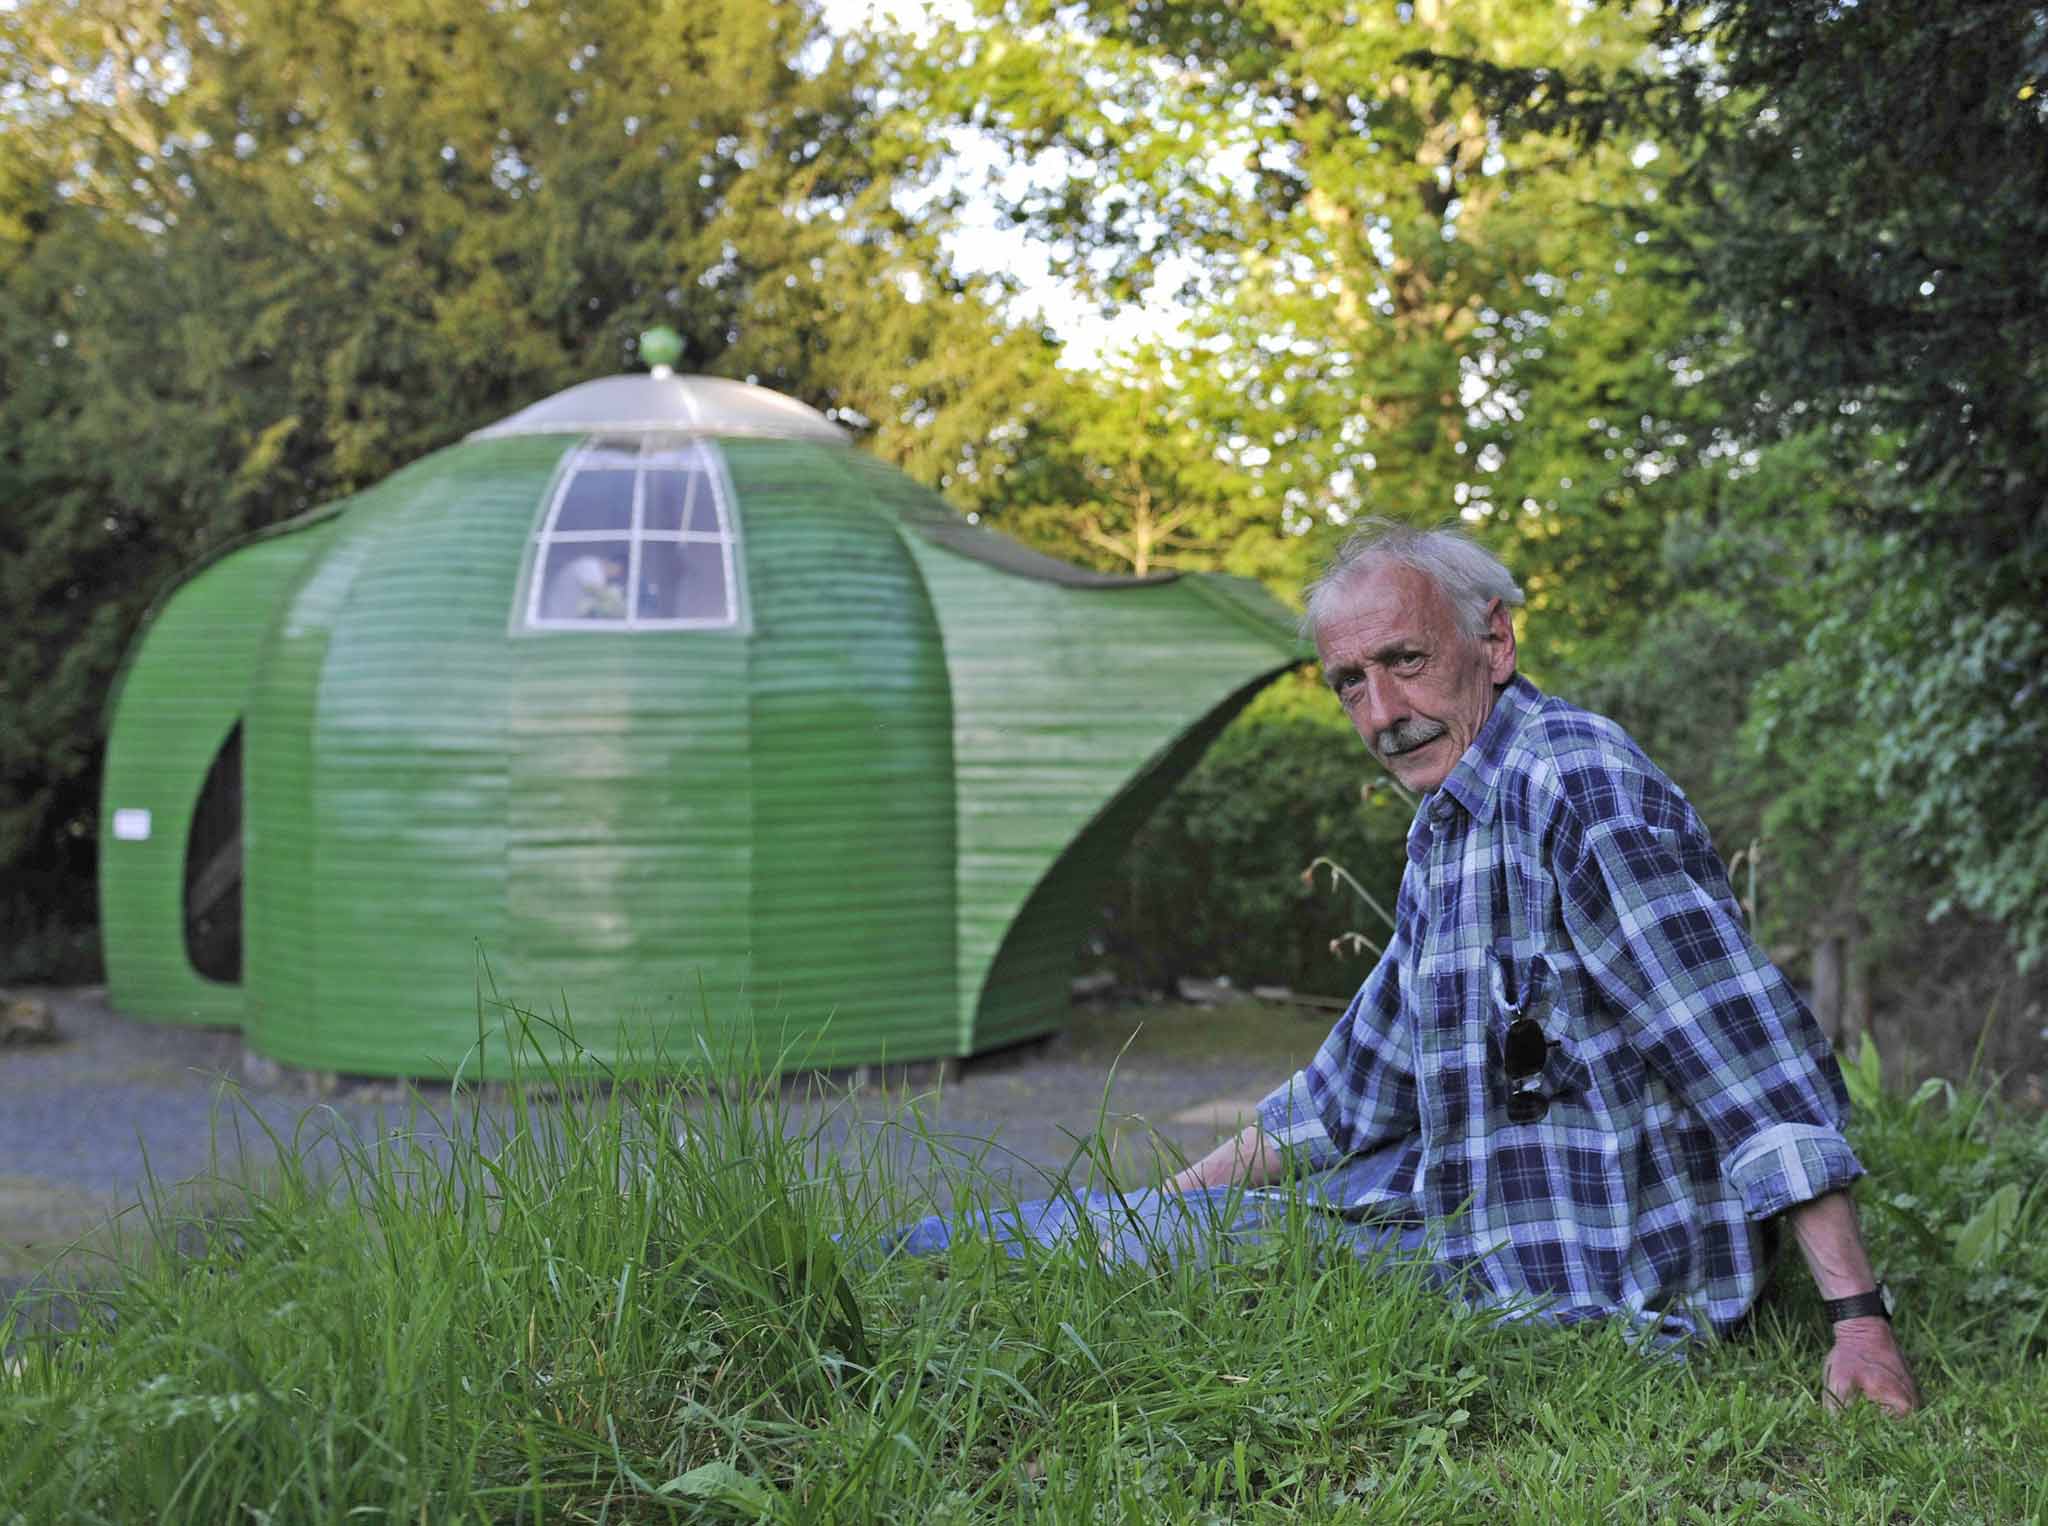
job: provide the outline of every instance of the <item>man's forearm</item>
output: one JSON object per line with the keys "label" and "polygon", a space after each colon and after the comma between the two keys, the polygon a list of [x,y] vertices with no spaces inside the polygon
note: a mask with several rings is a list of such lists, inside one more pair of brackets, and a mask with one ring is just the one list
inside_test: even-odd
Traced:
{"label": "man's forearm", "polygon": [[1833,1191],[1790,1209],[1785,1214],[1822,1298],[1837,1299],[1872,1290],[1877,1282],[1862,1242],[1854,1205],[1847,1191]]}
{"label": "man's forearm", "polygon": [[1251,1187],[1264,1185],[1278,1178],[1285,1167],[1281,1149],[1254,1122],[1164,1183],[1165,1190],[1184,1192],[1216,1187],[1240,1186]]}

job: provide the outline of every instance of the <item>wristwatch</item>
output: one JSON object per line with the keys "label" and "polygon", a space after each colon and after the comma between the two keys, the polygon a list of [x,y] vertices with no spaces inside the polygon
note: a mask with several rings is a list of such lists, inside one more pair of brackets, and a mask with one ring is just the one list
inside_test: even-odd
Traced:
{"label": "wristwatch", "polygon": [[1889,1322],[1891,1317],[1891,1301],[1888,1289],[1881,1282],[1874,1290],[1838,1299],[1823,1300],[1823,1309],[1830,1324],[1861,1317],[1881,1317]]}

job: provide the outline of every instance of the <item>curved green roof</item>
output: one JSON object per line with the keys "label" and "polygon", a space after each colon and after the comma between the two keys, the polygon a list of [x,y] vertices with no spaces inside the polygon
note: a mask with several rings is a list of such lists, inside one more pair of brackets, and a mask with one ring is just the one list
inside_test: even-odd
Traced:
{"label": "curved green roof", "polygon": [[[1034,556],[967,525],[903,475],[853,449],[825,419],[779,433],[763,421],[801,417],[758,388],[616,391],[691,402],[701,427],[613,412],[593,434],[580,401],[553,430],[494,428],[425,459],[307,526],[231,553],[175,592],[139,637],[115,711],[101,829],[110,991],[122,1008],[162,1020],[240,1021],[253,1048],[291,1064],[367,1073],[444,1074],[477,1042],[480,993],[545,1013],[566,1007],[593,1055],[690,1058],[708,1025],[777,1063],[817,1065],[966,1054],[1060,1026],[1073,952],[1108,857],[1258,685],[1304,657],[1289,614],[1252,584],[1206,576],[1137,580],[1045,575]],[[207,981],[190,967],[191,840],[176,824],[224,819],[216,757],[239,724],[244,981]],[[148,811],[169,828],[141,841],[114,832],[116,813]],[[715,430],[705,397],[731,405]]]}

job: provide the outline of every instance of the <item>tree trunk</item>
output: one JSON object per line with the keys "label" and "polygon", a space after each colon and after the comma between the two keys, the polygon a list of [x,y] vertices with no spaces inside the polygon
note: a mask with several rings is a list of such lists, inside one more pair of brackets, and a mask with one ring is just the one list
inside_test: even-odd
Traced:
{"label": "tree trunk", "polygon": [[1826,932],[1817,941],[1812,956],[1812,1005],[1821,1028],[1838,1050],[1842,1049],[1847,1035],[1843,1032],[1845,1003],[1846,939],[1837,932]]}
{"label": "tree trunk", "polygon": [[1847,943],[1845,954],[1846,972],[1842,1013],[1842,1032],[1838,1047],[1845,1052],[1853,1052],[1872,1032],[1872,994],[1868,971],[1864,961],[1859,957],[1855,939],[1851,938]]}

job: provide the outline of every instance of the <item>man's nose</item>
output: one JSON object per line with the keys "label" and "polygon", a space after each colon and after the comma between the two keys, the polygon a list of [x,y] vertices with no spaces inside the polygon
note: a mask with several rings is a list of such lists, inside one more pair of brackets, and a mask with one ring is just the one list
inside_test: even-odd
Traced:
{"label": "man's nose", "polygon": [[1363,679],[1366,692],[1366,717],[1369,729],[1375,736],[1409,718],[1409,710],[1400,686],[1387,674],[1369,669]]}

